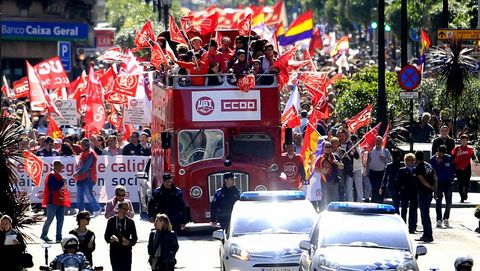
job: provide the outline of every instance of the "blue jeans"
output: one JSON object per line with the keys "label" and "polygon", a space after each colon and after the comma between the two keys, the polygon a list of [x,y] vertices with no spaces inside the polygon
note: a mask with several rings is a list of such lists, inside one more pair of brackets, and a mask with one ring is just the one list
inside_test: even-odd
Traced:
{"label": "blue jeans", "polygon": [[86,179],[79,181],[77,181],[77,202],[79,211],[81,211],[85,210],[85,197],[86,197],[90,204],[93,212],[97,212],[101,209],[94,195],[93,194],[93,187],[94,183],[93,182],[90,178],[86,178]]}
{"label": "blue jeans", "polygon": [[57,221],[56,236],[56,240],[61,240],[62,238],[62,231],[64,219],[64,215],[65,207],[51,204],[47,204],[46,210],[47,212],[47,218],[44,224],[42,231],[41,238],[43,238],[47,237],[49,228],[55,217]]}
{"label": "blue jeans", "polygon": [[[439,181],[438,184],[438,191],[436,201],[436,219],[437,221],[442,220],[448,220],[449,218],[452,202],[452,191],[453,181]],[[442,218],[442,201],[444,195],[445,197],[446,204],[445,211]]]}

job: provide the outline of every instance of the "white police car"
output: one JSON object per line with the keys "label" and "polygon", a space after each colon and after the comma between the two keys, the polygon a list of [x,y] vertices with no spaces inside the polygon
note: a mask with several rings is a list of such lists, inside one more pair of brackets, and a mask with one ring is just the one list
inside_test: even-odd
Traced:
{"label": "white police car", "polygon": [[316,213],[310,201],[306,200],[303,191],[257,191],[241,193],[240,200],[234,204],[231,218],[230,227],[226,231],[218,230],[213,233],[213,238],[223,241],[220,247],[220,262],[221,270],[276,271],[289,271],[298,270],[298,265],[301,253],[299,242],[307,237],[316,219]]}
{"label": "white police car", "polygon": [[384,204],[340,202],[331,202],[326,210],[322,212],[311,233],[308,240],[301,241],[300,246],[303,251],[300,261],[300,270],[337,270],[359,271],[374,270],[395,270],[414,271],[419,270],[416,260],[417,256],[426,254],[426,247],[419,245],[414,252],[408,235],[407,228],[401,217],[396,214],[393,206]]}

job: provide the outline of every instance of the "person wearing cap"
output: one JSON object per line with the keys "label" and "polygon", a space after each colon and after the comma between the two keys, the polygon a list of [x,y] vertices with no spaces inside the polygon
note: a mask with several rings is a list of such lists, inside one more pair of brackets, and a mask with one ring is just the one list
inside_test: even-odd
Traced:
{"label": "person wearing cap", "polygon": [[214,227],[219,223],[222,229],[226,229],[229,225],[232,211],[234,203],[240,198],[240,191],[235,185],[235,178],[233,172],[228,172],[223,175],[223,187],[219,188],[215,193],[214,197],[211,204],[211,222]]}
{"label": "person wearing cap", "polygon": [[173,227],[173,229],[177,234],[181,234],[181,232],[184,228],[187,221],[185,203],[183,198],[183,194],[180,188],[176,187],[173,181],[172,174],[165,172],[162,177],[163,181],[162,185],[154,190],[152,199],[148,202],[148,215],[151,222],[153,222],[157,214],[165,214],[169,217]]}
{"label": "person wearing cap", "polygon": [[196,36],[190,40],[190,41],[192,45],[193,49],[191,50],[193,53],[194,54],[198,53],[202,54],[206,51],[205,50],[202,46],[202,39],[200,37]]}
{"label": "person wearing cap", "polygon": [[367,164],[367,171],[371,186],[372,190],[372,202],[379,203],[383,203],[383,196],[379,194],[380,189],[385,170],[387,164],[392,162],[392,157],[388,149],[387,149],[382,146],[383,142],[383,136],[377,136],[376,138],[375,147],[368,153]]}
{"label": "person wearing cap", "polygon": [[60,149],[62,144],[62,140],[58,138],[54,140],[54,145],[53,149],[57,151],[57,153]]}
{"label": "person wearing cap", "polygon": [[[446,145],[440,145],[437,149],[437,153],[430,158],[430,163],[434,170],[438,178],[438,189],[435,200],[436,200],[436,227],[442,228],[442,222],[444,227],[449,227],[449,218],[452,202],[452,193],[454,177],[455,172],[454,169],[453,160],[450,155],[447,154],[448,152]],[[442,217],[442,200],[444,196],[446,203],[444,215]]]}
{"label": "person wearing cap", "polygon": [[51,241],[48,237],[49,228],[55,217],[57,224],[56,231],[56,241],[60,242],[62,238],[62,231],[65,212],[65,208],[69,208],[71,204],[70,195],[67,186],[66,179],[60,175],[64,168],[63,163],[59,160],[55,160],[52,165],[53,169],[47,176],[45,180],[42,203],[42,207],[46,208],[47,218],[43,226],[40,238],[47,242]]}
{"label": "person wearing cap", "polygon": [[474,263],[472,257],[469,255],[465,256],[457,257],[454,263],[455,269],[457,271],[471,271]]}
{"label": "person wearing cap", "polygon": [[455,168],[458,184],[459,192],[461,199],[461,203],[465,202],[468,198],[468,194],[470,186],[470,180],[472,172],[471,167],[471,160],[475,160],[474,149],[468,145],[468,137],[465,133],[460,136],[460,146],[456,146],[452,152],[453,161]]}
{"label": "person wearing cap", "polygon": [[46,157],[59,156],[58,152],[54,149],[54,141],[52,137],[48,136],[47,136],[43,142],[43,146],[40,150],[35,153],[35,155],[40,156]]}

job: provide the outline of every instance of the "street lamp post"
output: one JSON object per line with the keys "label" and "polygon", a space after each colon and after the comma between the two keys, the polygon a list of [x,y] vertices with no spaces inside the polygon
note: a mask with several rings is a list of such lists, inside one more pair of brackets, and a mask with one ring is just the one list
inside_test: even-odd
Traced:
{"label": "street lamp post", "polygon": [[[168,30],[169,20],[169,9],[171,8],[173,0],[158,0],[160,4],[161,7],[163,7],[163,14],[164,20],[165,30]],[[159,8],[159,13],[161,12]]]}

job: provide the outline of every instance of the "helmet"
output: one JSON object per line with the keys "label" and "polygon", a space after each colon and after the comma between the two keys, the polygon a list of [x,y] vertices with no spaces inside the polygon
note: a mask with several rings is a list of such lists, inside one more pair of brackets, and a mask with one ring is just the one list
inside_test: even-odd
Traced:
{"label": "helmet", "polygon": [[457,257],[454,264],[455,268],[464,267],[472,267],[473,265],[473,260],[471,256],[469,255],[465,256]]}
{"label": "helmet", "polygon": [[67,250],[65,249],[73,248],[78,249],[79,243],[79,241],[77,237],[71,234],[66,235],[61,241],[61,246],[63,251]]}

